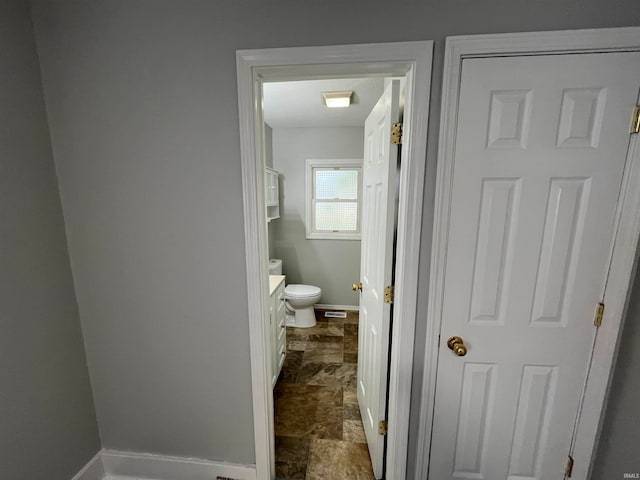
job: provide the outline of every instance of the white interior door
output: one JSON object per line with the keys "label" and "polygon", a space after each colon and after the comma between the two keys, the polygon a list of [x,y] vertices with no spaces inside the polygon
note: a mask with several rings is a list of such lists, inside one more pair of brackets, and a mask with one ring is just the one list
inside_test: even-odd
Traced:
{"label": "white interior door", "polygon": [[[629,140],[629,123],[640,85],[640,54],[636,53],[589,54],[463,59],[448,233],[445,279],[429,479],[436,480],[468,478],[494,480],[562,479],[596,330],[593,322],[595,305],[602,299],[614,231],[614,219]],[[448,337],[460,336],[468,350],[466,356],[458,356],[446,346]]]}
{"label": "white interior door", "polygon": [[357,395],[374,472],[378,479],[382,478],[384,450],[384,436],[378,432],[379,422],[385,420],[389,342],[390,338],[390,305],[384,302],[384,288],[392,282],[395,193],[398,146],[391,143],[391,125],[399,120],[399,80],[394,80],[389,83],[365,122],[365,137],[363,171],[361,266],[362,291],[360,300],[357,391]]}

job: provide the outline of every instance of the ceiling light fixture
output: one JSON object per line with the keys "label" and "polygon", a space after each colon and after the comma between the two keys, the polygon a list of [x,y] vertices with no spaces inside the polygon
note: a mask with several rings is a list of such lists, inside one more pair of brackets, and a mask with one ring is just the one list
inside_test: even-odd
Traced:
{"label": "ceiling light fixture", "polygon": [[351,103],[351,99],[354,91],[339,91],[337,92],[323,92],[322,95],[324,99],[325,105],[329,108],[340,108],[349,107]]}

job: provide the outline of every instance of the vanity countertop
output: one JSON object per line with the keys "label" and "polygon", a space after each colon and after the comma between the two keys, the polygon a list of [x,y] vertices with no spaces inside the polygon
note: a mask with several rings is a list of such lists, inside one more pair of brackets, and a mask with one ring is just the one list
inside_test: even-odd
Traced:
{"label": "vanity countertop", "polygon": [[272,295],[279,285],[280,283],[284,281],[285,277],[284,275],[269,275],[269,295]]}

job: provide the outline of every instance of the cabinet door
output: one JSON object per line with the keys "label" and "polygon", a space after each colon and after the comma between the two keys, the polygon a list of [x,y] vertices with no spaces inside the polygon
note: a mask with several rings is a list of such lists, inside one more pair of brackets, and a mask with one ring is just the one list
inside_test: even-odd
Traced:
{"label": "cabinet door", "polygon": [[272,172],[272,205],[274,206],[278,206],[279,204],[279,181],[278,183],[279,174],[276,172]]}
{"label": "cabinet door", "polygon": [[283,365],[286,354],[286,313],[284,297],[284,278],[270,297],[269,306],[269,325],[270,335],[268,353],[272,378],[272,386],[274,387],[276,383]]}
{"label": "cabinet door", "polygon": [[265,168],[264,177],[265,199],[265,203],[268,207],[271,203],[271,199],[272,197],[271,190],[271,178],[272,176],[270,170],[266,169]]}
{"label": "cabinet door", "polygon": [[278,185],[278,174],[270,169],[265,169],[265,202],[267,206],[273,206],[277,205],[278,201],[278,195],[277,191]]}
{"label": "cabinet door", "polygon": [[270,297],[269,308],[269,323],[271,334],[269,349],[270,353],[269,357],[271,376],[272,374],[272,387],[274,387],[278,377],[278,363],[276,343],[277,339],[275,335],[275,330],[277,323],[277,311],[275,307],[275,299],[276,295],[275,293]]}
{"label": "cabinet door", "polygon": [[278,355],[277,364],[277,374],[279,374],[286,356],[286,315],[284,297],[284,281],[276,292],[276,302],[277,304],[275,308],[276,314],[276,333],[277,343],[276,341]]}

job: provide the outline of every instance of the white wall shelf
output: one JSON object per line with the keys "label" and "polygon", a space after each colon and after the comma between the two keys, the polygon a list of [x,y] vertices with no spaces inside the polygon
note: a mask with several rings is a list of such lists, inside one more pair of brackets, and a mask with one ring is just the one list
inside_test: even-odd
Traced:
{"label": "white wall shelf", "polygon": [[271,168],[265,167],[265,201],[267,222],[280,217],[279,192],[279,183],[278,181],[279,173]]}

